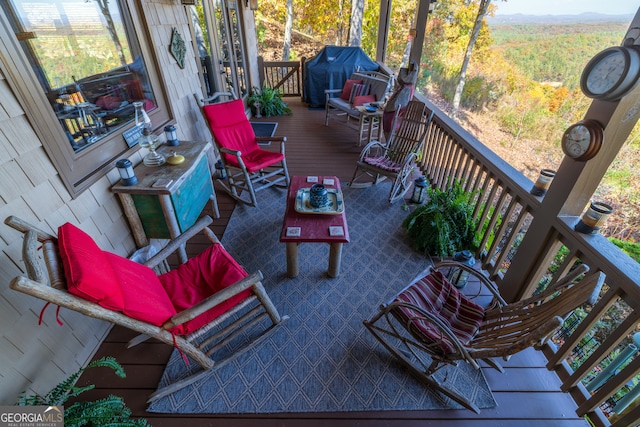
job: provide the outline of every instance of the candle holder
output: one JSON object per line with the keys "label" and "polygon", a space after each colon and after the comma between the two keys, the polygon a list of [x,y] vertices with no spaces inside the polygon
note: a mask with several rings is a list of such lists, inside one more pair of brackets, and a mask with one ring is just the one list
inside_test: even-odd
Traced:
{"label": "candle holder", "polygon": [[530,192],[532,195],[539,196],[544,196],[546,193],[554,177],[555,177],[556,171],[549,169],[542,169],[533,187]]}
{"label": "candle holder", "polygon": [[138,183],[138,180],[133,169],[133,166],[131,161],[127,159],[122,159],[116,162],[116,167],[120,175],[121,179],[120,183],[123,185],[128,186],[134,185]]}
{"label": "candle holder", "polygon": [[589,207],[582,215],[575,227],[576,231],[586,234],[597,234],[607,219],[614,211],[613,207],[603,202],[594,201],[590,203]]}

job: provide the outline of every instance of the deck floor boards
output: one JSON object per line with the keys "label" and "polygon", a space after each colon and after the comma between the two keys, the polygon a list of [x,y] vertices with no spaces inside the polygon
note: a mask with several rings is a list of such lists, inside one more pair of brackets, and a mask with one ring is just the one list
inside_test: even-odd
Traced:
{"label": "deck floor boards", "polygon": [[[429,411],[401,411],[342,413],[249,415],[169,415],[146,413],[146,399],[156,388],[172,348],[153,339],[129,350],[124,344],[134,336],[133,332],[117,326],[111,330],[95,356],[114,356],[124,367],[128,375],[126,379],[120,379],[107,369],[90,370],[81,377],[79,384],[96,384],[96,389],[82,395],[82,400],[103,397],[109,394],[121,395],[136,417],[145,417],[154,427],[199,427],[203,426],[254,427],[318,426],[347,427],[363,426],[372,427],[394,426],[411,427],[433,426],[446,427],[537,427],[541,426],[574,427],[585,427],[590,424],[575,415],[576,406],[568,394],[561,393],[558,389],[560,382],[555,374],[546,370],[544,355],[529,348],[505,363],[506,373],[502,374],[489,368],[484,368],[486,377],[498,404],[496,408],[482,410],[479,415],[465,410]],[[284,98],[294,112],[289,116],[265,118],[261,121],[275,121],[279,123],[276,135],[287,135],[286,156],[291,175],[334,175],[343,181],[350,181],[361,147],[356,146],[357,132],[342,125],[331,123],[329,127],[324,127],[324,110],[310,110],[296,98]],[[222,219],[215,219],[212,228],[219,237],[223,235],[236,202],[216,187]],[[206,242],[200,242],[188,247],[189,252],[197,252]]]}

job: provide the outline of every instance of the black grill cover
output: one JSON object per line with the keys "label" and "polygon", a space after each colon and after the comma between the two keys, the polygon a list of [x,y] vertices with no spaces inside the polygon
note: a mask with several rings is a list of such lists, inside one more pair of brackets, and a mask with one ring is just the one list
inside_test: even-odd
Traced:
{"label": "black grill cover", "polygon": [[379,68],[378,64],[367,56],[365,52],[359,47],[351,47],[325,46],[317,55],[304,64],[304,101],[312,107],[325,105],[325,89],[341,89],[346,81],[354,71],[377,71]]}

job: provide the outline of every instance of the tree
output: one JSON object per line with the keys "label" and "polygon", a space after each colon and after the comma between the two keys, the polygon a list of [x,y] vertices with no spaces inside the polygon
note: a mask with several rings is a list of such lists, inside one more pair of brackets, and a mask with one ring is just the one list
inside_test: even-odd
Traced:
{"label": "tree", "polygon": [[282,61],[288,61],[290,56],[291,45],[293,25],[293,0],[286,0],[286,18],[284,36],[283,48],[283,52]]}
{"label": "tree", "polygon": [[350,23],[349,42],[349,46],[360,46],[362,41],[362,29],[364,13],[364,0],[352,0],[351,18]]}
{"label": "tree", "polygon": [[475,43],[478,37],[484,19],[485,18],[492,0],[480,0],[478,13],[476,16],[475,22],[466,50],[461,67],[453,100],[453,106],[452,117],[456,118],[462,96],[462,93],[464,89],[467,69]]}

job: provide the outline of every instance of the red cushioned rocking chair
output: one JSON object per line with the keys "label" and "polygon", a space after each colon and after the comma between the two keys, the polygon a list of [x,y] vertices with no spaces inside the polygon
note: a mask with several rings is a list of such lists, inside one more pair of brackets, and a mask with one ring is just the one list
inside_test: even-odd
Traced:
{"label": "red cushioned rocking chair", "polygon": [[[388,303],[382,305],[375,317],[363,323],[381,344],[427,386],[479,414],[479,409],[472,401],[443,381],[436,380],[434,373],[448,365],[456,365],[461,361],[467,362],[476,369],[480,368],[477,360],[482,360],[503,373],[502,368],[494,358],[506,358],[528,347],[540,347],[548,337],[562,325],[564,317],[581,305],[587,303],[594,304],[605,278],[601,272],[584,276],[579,280],[588,270],[587,265],[580,265],[542,292],[530,298],[507,305],[493,284],[481,273],[466,265],[453,261],[443,261],[418,277]],[[443,273],[452,268],[465,270],[480,281],[477,294],[470,296],[465,295],[449,282]],[[493,298],[487,307],[480,305],[472,300],[480,296],[482,289],[487,289]]]}
{"label": "red cushioned rocking chair", "polygon": [[[89,235],[68,222],[59,228],[57,237],[39,229],[11,215],[5,220],[6,224],[24,233],[23,257],[28,277],[20,276],[13,279],[9,285],[13,289],[63,307],[134,330],[142,334],[129,342],[128,348],[152,337],[175,347],[203,368],[191,376],[157,391],[150,397],[151,401],[175,392],[234,359],[270,333],[288,317],[280,315],[261,284],[262,276],[260,272],[249,275],[226,251],[208,226],[212,221],[210,217],[203,217],[193,226],[166,246],[143,265],[100,249]],[[212,244],[200,254],[179,265],[175,270],[168,271],[167,257],[199,232],[204,232]],[[257,332],[236,351],[222,359],[216,358],[217,351],[227,343],[237,340],[250,327]],[[164,272],[157,276],[154,269]],[[42,245],[42,257],[37,249]]]}
{"label": "red cushioned rocking chair", "polygon": [[[284,143],[287,137],[256,137],[253,129],[245,113],[243,101],[239,99],[219,103],[207,104],[196,97],[212,133],[214,141],[220,153],[223,166],[226,170],[228,184],[220,180],[224,190],[237,200],[252,206],[257,206],[256,192],[274,185],[285,188],[289,187],[290,180],[286,163]],[[274,141],[280,141],[280,151],[276,152],[263,149],[258,146],[259,141],[269,142]],[[247,192],[249,197],[243,196],[242,192]]]}

